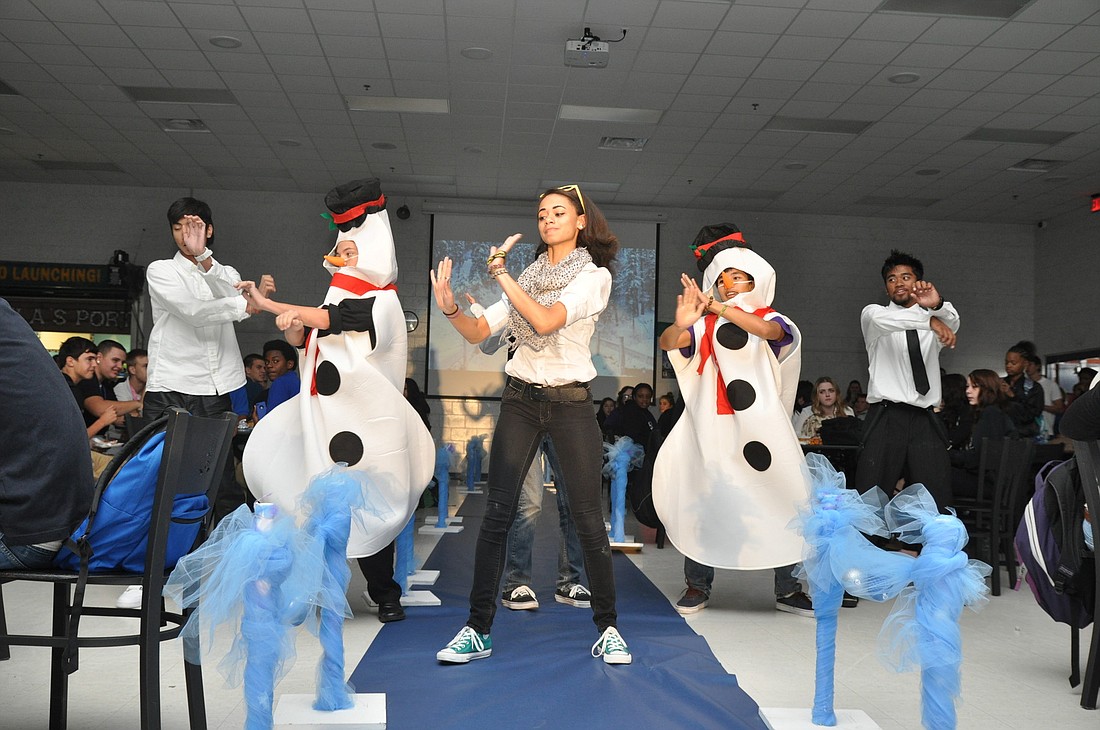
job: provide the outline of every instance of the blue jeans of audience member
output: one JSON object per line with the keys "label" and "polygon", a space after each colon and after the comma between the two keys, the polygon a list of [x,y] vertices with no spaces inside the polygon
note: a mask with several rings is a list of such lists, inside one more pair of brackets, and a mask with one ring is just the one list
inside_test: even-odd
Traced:
{"label": "blue jeans of audience member", "polygon": [[583,399],[563,401],[542,399],[534,389],[510,377],[502,395],[500,415],[493,437],[493,458],[489,469],[486,511],[476,546],[473,582],[470,595],[470,612],[467,625],[479,633],[489,633],[497,609],[498,589],[504,566],[508,532],[515,518],[523,481],[544,439],[550,437],[559,453],[568,454],[569,458],[561,464],[567,499],[584,557],[585,572],[590,582],[593,619],[599,632],[616,625],[615,586],[611,551],[601,509],[601,475],[603,448],[596,421],[593,417],[590,390],[581,388]]}
{"label": "blue jeans of audience member", "polygon": [[[688,587],[703,591],[709,597],[715,573],[714,567],[707,566],[685,557],[685,579]],[[801,584],[794,578],[793,573],[796,564],[774,568],[774,585],[776,597],[785,597],[802,589]]]}
{"label": "blue jeans of audience member", "polygon": [[[532,558],[535,528],[541,511],[545,479],[544,471],[537,454],[524,480],[515,520],[508,534],[508,554],[503,584],[503,592],[507,593],[520,586],[531,586]],[[564,590],[575,584],[581,583],[581,568],[583,556],[569,510],[564,481],[560,476],[562,469],[551,440],[543,440],[542,450],[553,472],[555,481],[560,531],[557,588]]]}
{"label": "blue jeans of audience member", "polygon": [[2,532],[0,535],[0,569],[25,569],[30,570],[51,567],[56,551],[47,550],[31,545],[10,546],[5,543]]}

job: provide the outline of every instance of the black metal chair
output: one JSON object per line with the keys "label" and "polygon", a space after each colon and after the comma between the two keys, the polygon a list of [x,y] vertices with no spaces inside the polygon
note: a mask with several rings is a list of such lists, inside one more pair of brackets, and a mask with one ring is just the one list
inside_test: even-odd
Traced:
{"label": "black metal chair", "polygon": [[[1081,480],[1086,504],[1094,535],[1100,535],[1100,441],[1074,441],[1074,451]],[[1094,622],[1091,642],[1082,689],[1081,705],[1084,709],[1097,710],[1097,700],[1100,693],[1100,630]],[[1071,660],[1075,671],[1079,664],[1079,629],[1071,628]],[[1100,560],[1093,560],[1097,601],[1093,606],[1100,606]]]}
{"label": "black metal chair", "polygon": [[[0,570],[0,584],[15,581],[34,581],[54,584],[52,635],[10,635],[4,625],[2,596],[0,592],[0,657],[10,645],[52,647],[50,730],[63,730],[67,724],[68,675],[78,670],[78,651],[83,647],[139,645],[140,727],[144,730],[160,729],[160,642],[177,638],[188,615],[167,612],[161,595],[165,577],[165,559],[170,525],[176,521],[171,515],[175,495],[207,494],[210,506],[206,515],[186,522],[203,522],[195,546],[203,541],[212,516],[220,480],[236,425],[236,416],[230,412],[219,418],[194,417],[178,408],[134,435],[107,467],[96,484],[89,520],[90,531],[104,489],[126,461],[157,431],[167,428],[148,533],[144,572],[89,572],[88,561],[95,547],[86,540],[69,541],[71,548],[82,558],[79,572],[56,570],[32,571]],[[141,584],[143,592],[141,609],[124,609],[84,605],[86,586],[94,583],[121,586]],[[185,647],[185,673],[190,724],[193,730],[205,730],[206,722],[201,673],[194,647]],[[89,636],[79,634],[82,615],[138,618],[139,622],[134,633],[106,636]]]}
{"label": "black metal chair", "polygon": [[959,517],[967,527],[971,544],[979,551],[983,540],[988,542],[989,550],[983,556],[993,569],[991,579],[991,593],[998,597],[1001,591],[1000,568],[1003,563],[1008,571],[1010,588],[1015,588],[1017,580],[1017,563],[1014,542],[1016,524],[1013,520],[1020,494],[1025,490],[1033,454],[1034,442],[1029,439],[994,439],[984,438],[980,447],[977,492],[973,498],[955,497],[955,505]]}

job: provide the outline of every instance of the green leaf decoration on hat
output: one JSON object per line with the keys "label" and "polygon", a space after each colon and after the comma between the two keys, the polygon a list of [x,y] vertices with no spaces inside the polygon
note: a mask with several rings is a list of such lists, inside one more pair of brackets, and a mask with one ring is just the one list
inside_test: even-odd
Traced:
{"label": "green leaf decoration on hat", "polygon": [[336,225],[330,212],[326,212],[319,215],[323,218],[329,221],[329,230],[333,230],[337,229],[337,225]]}

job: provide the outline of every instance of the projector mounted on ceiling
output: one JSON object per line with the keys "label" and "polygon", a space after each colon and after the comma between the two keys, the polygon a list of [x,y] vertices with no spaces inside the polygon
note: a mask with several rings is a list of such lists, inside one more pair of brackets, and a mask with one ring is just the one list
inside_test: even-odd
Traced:
{"label": "projector mounted on ceiling", "polygon": [[[590,28],[585,27],[583,38],[567,40],[564,53],[564,62],[566,66],[575,67],[603,68],[607,66],[610,58],[610,43],[603,41],[597,36],[593,35]],[[621,38],[611,42],[618,42],[625,38],[627,29],[623,29]]]}

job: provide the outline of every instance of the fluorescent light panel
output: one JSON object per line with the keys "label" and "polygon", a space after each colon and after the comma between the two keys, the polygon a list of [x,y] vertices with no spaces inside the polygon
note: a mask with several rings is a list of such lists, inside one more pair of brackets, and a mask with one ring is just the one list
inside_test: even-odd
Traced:
{"label": "fluorescent light panel", "polygon": [[390,97],[358,96],[346,96],[345,100],[350,111],[386,112],[395,113],[421,113],[444,114],[449,113],[449,101],[445,99]]}
{"label": "fluorescent light panel", "polygon": [[232,92],[226,89],[175,88],[159,87],[127,86],[118,87],[136,102],[151,103],[193,104],[228,105],[237,105],[238,102]]}
{"label": "fluorescent light panel", "polygon": [[1072,132],[1010,129],[983,127],[976,129],[964,137],[964,140],[1027,144],[1052,145],[1057,144],[1077,134]]}
{"label": "fluorescent light panel", "polygon": [[860,134],[872,125],[872,121],[774,116],[765,125],[764,130],[785,132],[856,135]]}
{"label": "fluorescent light panel", "polygon": [[1010,19],[1035,0],[885,0],[876,11],[937,15],[942,16],[959,16],[1002,19]]}
{"label": "fluorescent light panel", "polygon": [[655,124],[659,122],[662,114],[660,110],[572,105],[560,105],[558,117],[563,120]]}
{"label": "fluorescent light panel", "polygon": [[124,171],[113,163],[107,162],[89,162],[58,160],[34,160],[34,164],[44,170],[51,171],[77,171],[100,172],[109,172],[120,173]]}

